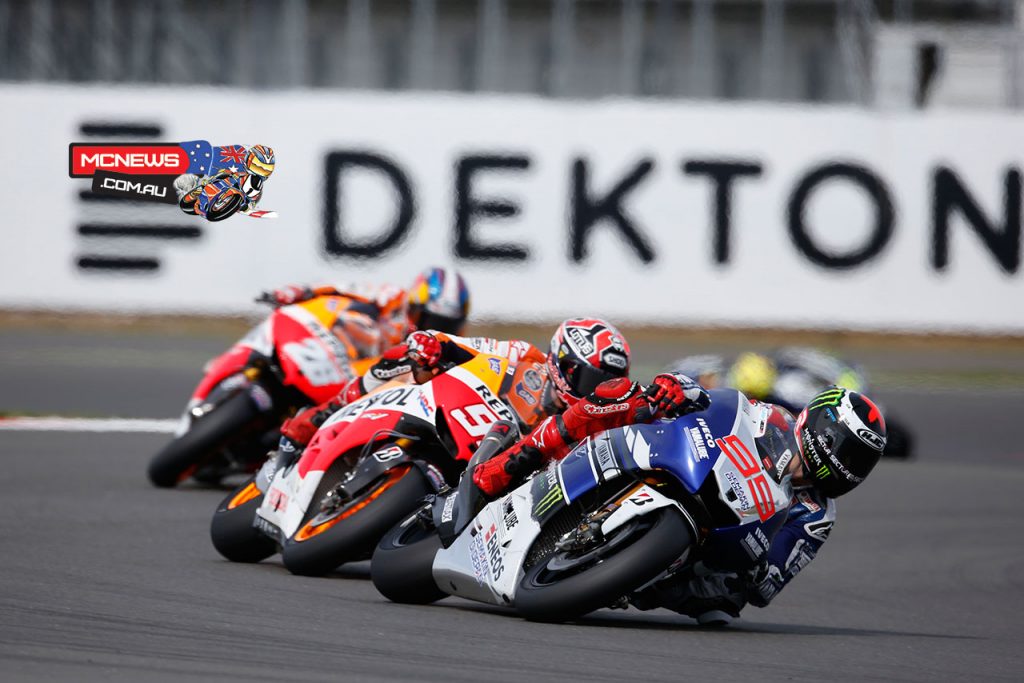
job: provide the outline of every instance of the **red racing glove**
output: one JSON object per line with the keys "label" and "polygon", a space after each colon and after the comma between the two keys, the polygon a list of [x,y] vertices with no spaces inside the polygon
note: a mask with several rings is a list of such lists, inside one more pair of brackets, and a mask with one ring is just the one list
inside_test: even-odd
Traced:
{"label": "red racing glove", "polygon": [[299,302],[306,301],[314,297],[315,295],[311,288],[294,285],[290,285],[275,290],[269,294],[269,298],[273,300],[277,305],[281,306],[293,304]]}
{"label": "red racing glove", "polygon": [[427,332],[419,331],[410,334],[406,340],[406,356],[422,369],[432,369],[437,367],[441,359],[441,343],[435,336]]}
{"label": "red racing glove", "polygon": [[281,429],[281,434],[300,446],[304,446],[309,443],[318,429],[331,415],[342,407],[338,402],[330,401],[328,403],[303,409],[294,416],[283,423]]}
{"label": "red racing glove", "polygon": [[657,414],[672,418],[690,413],[707,409],[710,405],[710,396],[707,391],[692,379],[679,373],[664,373],[656,376],[646,393]]}

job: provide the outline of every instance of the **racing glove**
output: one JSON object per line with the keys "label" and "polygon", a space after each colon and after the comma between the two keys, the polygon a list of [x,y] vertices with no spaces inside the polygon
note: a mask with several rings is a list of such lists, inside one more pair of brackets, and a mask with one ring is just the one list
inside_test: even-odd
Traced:
{"label": "racing glove", "polygon": [[271,292],[264,293],[264,299],[273,301],[276,305],[281,306],[293,304],[299,302],[306,301],[316,296],[311,288],[294,285],[289,285],[282,288],[274,290]]}
{"label": "racing glove", "polygon": [[747,573],[745,596],[749,603],[759,607],[766,607],[786,583],[779,568],[766,562],[764,562]]}
{"label": "racing glove", "polygon": [[282,436],[287,438],[299,446],[305,446],[312,440],[313,436],[328,418],[341,408],[341,404],[335,401],[330,401],[328,403],[303,409],[282,424],[281,431]]}
{"label": "racing glove", "polygon": [[663,373],[656,376],[646,393],[653,407],[658,415],[673,418],[693,412],[705,410],[710,406],[710,396],[707,391],[696,382],[685,375],[678,373]]}
{"label": "racing glove", "polygon": [[441,361],[441,344],[437,337],[427,332],[419,331],[410,334],[405,341],[406,351],[406,356],[422,369],[435,369]]}

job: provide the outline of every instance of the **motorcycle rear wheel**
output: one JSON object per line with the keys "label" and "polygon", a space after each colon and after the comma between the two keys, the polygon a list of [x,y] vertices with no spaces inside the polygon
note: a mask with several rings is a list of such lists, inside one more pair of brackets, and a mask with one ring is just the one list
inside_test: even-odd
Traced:
{"label": "motorcycle rear wheel", "polygon": [[514,607],[528,621],[561,622],[573,620],[595,610],[605,607],[658,576],[693,543],[693,531],[679,512],[671,508],[662,508],[630,521],[611,533],[600,546],[588,550],[578,558],[557,549],[543,557],[527,570],[517,589]]}
{"label": "motorcycle rear wheel", "polygon": [[233,562],[248,563],[257,563],[274,554],[277,550],[276,543],[253,526],[256,512],[262,503],[264,496],[256,487],[254,478],[250,478],[247,482],[230,493],[218,506],[211,521],[211,540],[216,550],[225,558]]}
{"label": "motorcycle rear wheel", "polygon": [[168,443],[148,464],[148,477],[153,485],[162,488],[172,487],[187,479],[200,467],[213,457],[236,433],[259,415],[259,411],[247,394],[243,392],[230,397],[207,414],[197,419],[186,433]]}
{"label": "motorcycle rear wheel", "polygon": [[446,593],[439,589],[432,576],[432,567],[435,556],[442,546],[439,536],[432,524],[426,525],[415,514],[390,530],[381,540],[373,554],[371,566],[371,578],[376,589],[390,601],[405,604],[429,604],[447,597]]}
{"label": "motorcycle rear wheel", "polygon": [[312,502],[306,520],[296,533],[286,541],[282,550],[282,561],[286,568],[294,574],[308,576],[323,576],[344,563],[368,558],[383,535],[418,506],[422,498],[434,490],[418,468],[408,463],[392,469],[330,517],[322,518],[318,514],[322,498],[318,497]]}

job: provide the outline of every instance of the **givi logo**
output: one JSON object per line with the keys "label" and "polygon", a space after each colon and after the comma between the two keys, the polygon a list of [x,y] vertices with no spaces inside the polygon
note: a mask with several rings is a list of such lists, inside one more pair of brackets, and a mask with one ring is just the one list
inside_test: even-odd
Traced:
{"label": "givi logo", "polygon": [[189,155],[179,143],[151,143],[147,144],[127,143],[85,144],[72,142],[69,146],[69,176],[74,177],[92,177],[98,170],[129,175],[178,175],[188,171],[190,164]]}

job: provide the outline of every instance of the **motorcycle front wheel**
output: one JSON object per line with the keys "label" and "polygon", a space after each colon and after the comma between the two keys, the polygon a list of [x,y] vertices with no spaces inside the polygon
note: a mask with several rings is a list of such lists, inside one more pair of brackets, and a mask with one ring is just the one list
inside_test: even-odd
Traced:
{"label": "motorcycle front wheel", "polygon": [[316,496],[310,506],[310,513],[297,532],[285,542],[282,552],[282,560],[286,568],[295,575],[322,576],[346,562],[366,559],[384,534],[394,525],[416,509],[422,498],[434,490],[418,468],[408,462],[392,468],[355,497],[329,513],[320,512],[323,496]]}
{"label": "motorcycle front wheel", "polygon": [[254,476],[247,482],[230,493],[218,506],[211,521],[211,540],[216,550],[224,557],[232,562],[249,563],[259,562],[276,553],[276,543],[253,526],[256,512],[262,503],[264,496],[256,486]]}
{"label": "motorcycle front wheel", "polygon": [[[384,535],[373,554],[371,566],[371,578],[376,589],[391,602],[410,604],[429,604],[445,598],[447,594],[439,589],[432,576],[432,567],[435,556],[442,546],[435,527],[417,512]],[[430,506],[421,511],[429,515]]]}
{"label": "motorcycle front wheel", "polygon": [[166,445],[148,464],[148,477],[153,485],[162,488],[172,487],[187,479],[211,458],[241,430],[259,415],[259,410],[246,393],[240,392],[227,399],[210,412],[195,420],[189,430]]}
{"label": "motorcycle front wheel", "polygon": [[562,551],[553,549],[528,568],[517,589],[514,607],[524,617],[532,621],[559,622],[573,620],[595,610],[609,606],[618,599],[652,580],[679,558],[693,542],[693,533],[688,523],[679,512],[671,508],[663,508],[633,519],[613,531],[598,544],[578,551]]}

